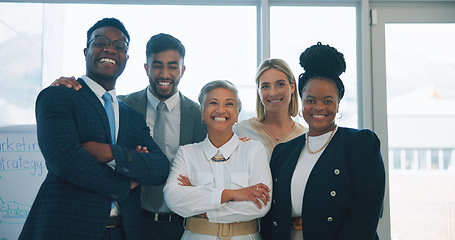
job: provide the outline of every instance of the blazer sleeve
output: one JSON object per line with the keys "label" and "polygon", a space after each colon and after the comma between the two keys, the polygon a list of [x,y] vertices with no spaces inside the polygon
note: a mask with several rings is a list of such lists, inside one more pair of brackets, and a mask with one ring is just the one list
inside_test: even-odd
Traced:
{"label": "blazer sleeve", "polygon": [[[80,187],[91,190],[109,199],[117,201],[128,195],[130,188],[131,180],[123,175],[117,174],[108,166],[99,162],[95,159],[82,148],[80,138],[80,131],[76,115],[76,107],[78,112],[86,112],[88,116],[84,116],[84,121],[95,122],[90,119],[98,117],[94,111],[87,110],[94,107],[89,105],[85,102],[81,102],[81,97],[78,92],[60,87],[50,87],[43,90],[39,95],[36,102],[36,114],[38,142],[42,153],[46,161],[46,165],[50,173],[56,175],[69,182]],[[95,128],[103,128],[100,125],[94,124],[86,129]]]}
{"label": "blazer sleeve", "polygon": [[[151,137],[149,128],[140,114],[120,101],[119,102],[119,107],[121,110],[123,123],[119,130],[119,138],[116,144],[111,145],[115,159],[116,165],[115,171],[139,183],[147,185],[159,185],[164,184],[167,178],[170,168],[168,159]],[[148,153],[140,153],[134,150],[138,145],[147,147]]]}
{"label": "blazer sleeve", "polygon": [[380,141],[374,132],[367,130],[360,130],[353,139],[351,146],[347,147],[351,149],[349,155],[350,161],[351,176],[354,186],[354,198],[352,202],[349,217],[344,220],[344,223],[338,236],[338,239],[374,239],[376,235],[376,231],[382,208],[385,186],[385,171],[382,157],[380,151]]}

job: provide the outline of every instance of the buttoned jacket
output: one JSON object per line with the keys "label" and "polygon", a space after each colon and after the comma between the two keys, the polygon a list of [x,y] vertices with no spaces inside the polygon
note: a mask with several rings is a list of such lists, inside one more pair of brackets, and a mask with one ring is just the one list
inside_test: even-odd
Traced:
{"label": "buttoned jacket", "polygon": [[[158,146],[149,135],[149,129],[141,115],[123,102],[119,100],[119,126],[116,145],[111,143],[110,129],[107,115],[103,106],[98,98],[82,79],[77,79],[83,87],[78,91],[61,86],[52,86],[41,91],[36,102],[37,135],[40,149],[45,159],[48,172],[46,178],[41,186],[25,223],[19,239],[44,239],[48,240],[75,239],[101,239],[109,219],[112,201],[118,202],[120,211],[127,240],[141,238],[140,186],[130,190],[132,181],[142,184],[153,185],[159,185],[164,183],[168,175],[169,169],[169,162]],[[80,144],[92,141],[110,144],[116,165],[115,169],[100,162],[91,156]],[[139,153],[135,149],[138,145],[147,147],[149,153]]]}
{"label": "buttoned jacket", "polygon": [[[304,240],[365,240],[377,238],[376,230],[381,213],[385,186],[385,172],[380,150],[380,142],[376,135],[370,130],[359,130],[339,127],[332,139],[316,163],[310,174],[304,193],[302,209],[303,234]],[[271,209],[262,222],[261,234],[264,239],[289,239],[291,224],[291,180],[298,160],[302,151],[306,151],[305,146],[305,133],[289,142],[277,145],[272,153],[271,166],[274,188]]]}

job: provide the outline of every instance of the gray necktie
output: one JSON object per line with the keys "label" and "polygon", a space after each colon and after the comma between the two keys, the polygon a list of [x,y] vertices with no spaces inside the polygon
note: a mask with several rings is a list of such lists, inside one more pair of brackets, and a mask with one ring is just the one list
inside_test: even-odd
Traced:
{"label": "gray necktie", "polygon": [[[166,106],[164,102],[160,102],[157,107],[155,122],[154,129],[154,133],[153,138],[163,152],[164,154],[165,140],[165,116],[164,112],[166,108]],[[160,186],[156,186],[151,188],[153,192],[153,195],[151,205],[152,206],[154,211],[157,212],[159,208],[163,205],[163,189],[164,185]]]}
{"label": "gray necktie", "polygon": [[164,135],[165,127],[165,116],[164,111],[166,108],[166,106],[164,102],[160,102],[157,107],[155,122],[154,129],[154,133],[153,138],[155,142],[156,142],[163,152],[164,152],[165,140],[164,142],[165,134]]}

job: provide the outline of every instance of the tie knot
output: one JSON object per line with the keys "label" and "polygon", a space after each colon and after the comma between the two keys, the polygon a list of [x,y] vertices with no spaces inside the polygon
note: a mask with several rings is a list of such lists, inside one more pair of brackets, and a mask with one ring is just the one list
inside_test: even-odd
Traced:
{"label": "tie knot", "polygon": [[112,99],[112,97],[110,93],[109,92],[105,92],[102,97],[105,101],[111,101]]}
{"label": "tie knot", "polygon": [[166,107],[165,103],[161,101],[160,101],[157,107],[157,111],[164,111],[164,110]]}

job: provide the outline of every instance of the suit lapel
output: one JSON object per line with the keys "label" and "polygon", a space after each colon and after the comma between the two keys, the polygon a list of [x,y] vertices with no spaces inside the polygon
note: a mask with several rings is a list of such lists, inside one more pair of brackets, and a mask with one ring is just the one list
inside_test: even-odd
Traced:
{"label": "suit lapel", "polygon": [[194,114],[195,114],[194,107],[191,103],[189,99],[188,99],[180,93],[179,92],[181,102],[181,106],[180,127],[180,138],[179,145],[187,144],[192,142],[192,138],[195,124],[194,122],[196,118]]}
{"label": "suit lapel", "polygon": [[117,139],[117,143],[121,145],[124,142],[127,135],[128,134],[124,134],[128,131],[127,129],[129,125],[134,123],[129,123],[130,119],[128,114],[126,114],[127,110],[127,108],[126,103],[125,103],[119,99],[118,98],[119,108],[119,130]]}
{"label": "suit lapel", "polygon": [[134,109],[139,112],[146,118],[147,114],[147,101],[148,103],[147,94],[148,88],[147,86],[144,90],[140,91],[138,95],[136,96],[134,96],[134,101],[130,106]]}
{"label": "suit lapel", "polygon": [[79,91],[80,94],[90,103],[101,118],[103,123],[103,126],[105,130],[107,141],[109,142],[111,141],[109,121],[107,115],[103,106],[98,98],[95,94],[89,87],[81,78],[77,80],[81,83],[82,87]]}

